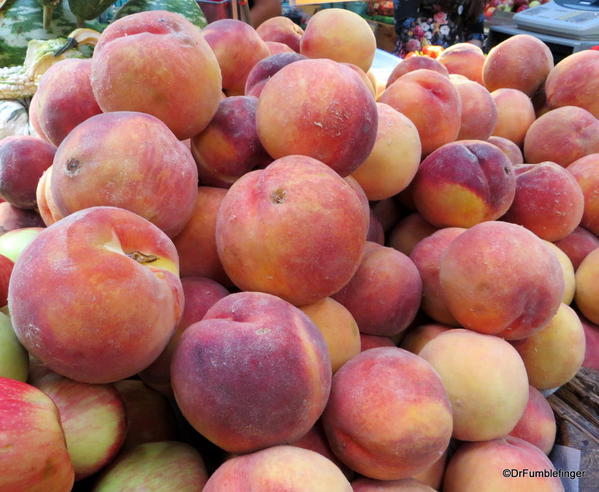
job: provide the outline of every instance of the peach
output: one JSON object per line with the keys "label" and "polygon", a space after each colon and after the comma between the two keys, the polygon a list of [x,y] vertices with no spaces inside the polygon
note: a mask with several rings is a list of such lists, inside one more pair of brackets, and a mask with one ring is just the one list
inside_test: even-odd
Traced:
{"label": "peach", "polygon": [[579,266],[576,272],[576,286],[575,301],[582,314],[592,322],[599,325],[599,304],[597,301],[599,298],[599,284],[597,280],[599,272],[599,252],[596,248],[586,256]]}
{"label": "peach", "polygon": [[356,72],[346,65],[325,59],[302,60],[286,65],[270,78],[261,92],[257,112],[257,126],[259,138],[267,152],[275,159],[291,155],[305,155],[322,161],[343,176],[350,174],[362,164],[372,151],[376,139],[378,114],[376,104],[372,94]]}
{"label": "peach", "polygon": [[300,41],[304,32],[303,29],[289,18],[284,16],[277,16],[268,19],[261,23],[256,29],[257,34],[266,42],[270,41],[275,42],[284,43],[294,51],[299,53],[300,47]]}
{"label": "peach", "polygon": [[492,132],[492,136],[499,136],[507,139],[519,146],[523,144],[527,131],[536,119],[536,115],[530,98],[524,93],[516,89],[506,88],[494,90],[491,95],[495,103],[497,114],[496,124]]}
{"label": "peach", "polygon": [[486,140],[490,143],[496,146],[505,153],[513,164],[520,164],[524,163],[522,151],[521,151],[520,147],[510,140],[506,138],[497,136],[491,136]]}
{"label": "peach", "polygon": [[[506,341],[497,337],[478,333],[463,329],[452,329],[440,334],[428,342],[419,353],[438,373],[449,396],[453,413],[453,438],[465,441],[485,441],[505,436],[512,430],[523,414],[528,400],[529,385],[525,366],[517,351]],[[464,378],[463,374],[469,374],[468,378]]]}
{"label": "peach", "polygon": [[401,206],[397,203],[395,199],[391,198],[390,199],[382,200],[373,205],[372,210],[380,222],[385,233],[390,232],[393,227],[397,224],[402,215]]}
{"label": "peach", "polygon": [[563,304],[570,304],[574,298],[576,285],[575,272],[573,265],[568,256],[557,246],[553,243],[545,241],[545,245],[554,253],[560,264],[564,281],[564,292],[562,300]]}
{"label": "peach", "polygon": [[462,110],[460,130],[457,138],[460,140],[470,139],[487,140],[490,136],[496,124],[497,116],[497,110],[494,101],[489,92],[484,86],[477,82],[450,75],[450,80],[457,90],[460,98]]}
{"label": "peach", "polygon": [[435,492],[435,490],[427,485],[422,483],[417,480],[410,478],[398,480],[386,481],[375,480],[367,478],[361,478],[352,482],[352,487],[354,492]]}
{"label": "peach", "polygon": [[526,339],[511,342],[522,358],[526,367],[530,384],[540,390],[546,390],[558,387],[566,383],[573,378],[582,364],[585,354],[585,334],[579,318],[575,311],[562,303],[555,316],[539,330]]}
{"label": "peach", "polygon": [[367,234],[367,241],[371,241],[377,243],[381,245],[385,245],[385,234],[382,223],[372,209],[370,209],[369,214],[369,226]]}
{"label": "peach", "polygon": [[27,350],[53,371],[80,382],[97,383],[112,382],[134,375],[149,365],[163,351],[182,312],[183,295],[179,276],[176,249],[168,237],[148,221],[126,210],[110,207],[93,207],[73,214],[42,231],[23,252],[15,264],[9,286],[9,307],[16,334]]}
{"label": "peach", "polygon": [[320,331],[327,345],[333,373],[337,371],[342,365],[360,352],[360,335],[356,321],[348,310],[338,302],[331,298],[327,297],[315,303],[300,308],[312,321]]}
{"label": "peach", "polygon": [[440,229],[418,243],[411,252],[410,257],[418,269],[422,281],[423,287],[422,310],[435,321],[449,325],[460,325],[449,311],[445,303],[439,277],[441,258],[446,251],[453,240],[467,229],[457,228]]}
{"label": "peach", "polygon": [[589,154],[599,152],[599,120],[583,108],[572,106],[564,106],[547,112],[534,121],[526,133],[523,150],[526,163],[537,163],[547,161],[556,162],[565,168],[576,160]]}
{"label": "peach", "polygon": [[484,221],[492,221],[502,216],[509,208],[513,201],[516,187],[516,180],[511,163],[505,154],[492,144],[478,140],[463,140],[442,146],[424,159],[420,166],[412,184],[413,199],[417,209],[426,221],[438,227],[460,227],[467,228]]}
{"label": "peach", "polygon": [[368,225],[368,212],[352,187],[334,171],[322,163],[306,156],[289,156],[276,161],[263,170],[254,171],[245,175],[232,186],[223,200],[217,214],[216,237],[218,254],[229,277],[240,289],[265,292],[277,295],[296,305],[310,304],[336,292],[349,282],[360,264]]}
{"label": "peach", "polygon": [[58,146],[73,128],[87,119],[102,112],[93,94],[90,80],[92,61],[88,59],[69,58],[61,61],[51,66],[41,77],[36,95],[36,117],[44,139]]}
{"label": "peach", "polygon": [[260,143],[256,129],[256,111],[258,103],[258,98],[251,96],[239,96],[224,98],[220,103],[217,112],[207,127],[191,140],[191,150],[197,166],[200,182],[206,185],[223,187],[227,188],[240,177],[255,168],[264,167],[272,161]]}
{"label": "peach", "polygon": [[257,62],[249,73],[246,81],[245,90],[245,95],[259,97],[264,86],[272,76],[285,66],[291,63],[301,60],[306,59],[306,57],[297,53],[278,53],[267,57]]}
{"label": "peach", "polygon": [[584,319],[581,320],[585,334],[586,343],[585,358],[583,362],[583,367],[599,370],[599,326],[590,323]]}
{"label": "peach", "polygon": [[544,162],[537,164],[523,164],[514,166],[514,172],[516,176],[516,193],[510,208],[501,220],[515,223],[525,227],[541,238],[550,241],[556,241],[567,236],[580,224],[584,208],[584,195],[575,178],[565,169],[554,162]]}
{"label": "peach", "polygon": [[390,337],[384,336],[369,335],[365,334],[360,334],[361,349],[360,351],[362,352],[366,350],[383,347],[395,347],[396,345]]}
{"label": "peach", "polygon": [[331,382],[331,365],[326,344],[319,330],[303,312],[280,298],[267,294],[255,292],[243,292],[229,295],[212,306],[201,321],[192,325],[184,331],[173,356],[171,368],[171,379],[176,400],[184,416],[199,433],[218,446],[231,453],[243,453],[296,440],[307,433],[322,413],[329,395]]}
{"label": "peach", "polygon": [[545,89],[548,107],[553,108],[571,105],[581,107],[592,113],[595,117],[599,119],[599,101],[596,96],[599,89],[599,54],[593,50],[583,50],[567,57],[560,61],[550,72],[545,82]]}
{"label": "peach", "polygon": [[422,294],[422,282],[417,269],[413,262],[404,254],[392,248],[385,247],[375,243],[367,242],[359,268],[349,282],[332,297],[346,307],[355,319],[361,333],[380,336],[391,336],[399,334],[413,321],[419,308]]}
{"label": "peach", "polygon": [[357,73],[364,84],[372,94],[373,98],[377,98],[377,94],[375,85],[363,70],[354,64],[345,62],[340,62],[343,64],[351,68]]}
{"label": "peach", "polygon": [[541,392],[532,386],[529,386],[529,398],[526,408],[522,417],[509,435],[515,437],[522,439],[536,446],[546,454],[549,454],[553,447],[556,435],[556,423],[555,416],[548,402]]}
{"label": "peach", "polygon": [[[37,184],[36,191],[36,204],[37,210],[44,224],[48,226],[52,224],[58,220],[58,212],[50,194],[48,184],[50,181],[52,166],[49,166],[42,174]],[[52,209],[50,208],[50,204],[52,204]],[[52,213],[55,212],[56,216]]]}
{"label": "peach", "polygon": [[[504,438],[478,443],[463,443],[449,461],[443,484],[443,492],[477,492],[491,488],[496,492],[563,492],[564,488],[560,479],[556,476],[544,477],[544,473],[556,472],[552,463],[543,452],[533,445],[519,438],[509,436]],[[534,477],[530,476],[532,472],[541,474]]]}
{"label": "peach", "polygon": [[427,56],[415,55],[400,61],[395,67],[389,76],[386,85],[388,87],[404,74],[419,69],[427,69],[435,71],[448,77],[449,73],[446,67],[437,60]]}
{"label": "peach", "polygon": [[491,91],[503,88],[510,88],[519,90],[531,97],[541,88],[554,65],[553,56],[548,46],[542,41],[532,35],[524,34],[520,34],[510,37],[492,48],[487,55],[483,68],[483,78],[485,86]]}
{"label": "peach", "polygon": [[172,237],[181,231],[191,216],[197,196],[197,167],[190,152],[160,120],[148,114],[132,112],[112,112],[94,116],[78,126],[63,140],[56,153],[49,183],[49,192],[60,214],[66,216],[76,211],[95,206],[112,206],[127,209],[149,220]]}
{"label": "peach", "polygon": [[41,127],[39,119],[39,114],[40,110],[38,105],[38,101],[39,97],[35,94],[40,90],[38,85],[38,91],[36,91],[30,101],[29,106],[28,114],[29,118],[29,124],[30,134],[35,137],[37,137],[50,143],[49,139],[44,133]]}
{"label": "peach", "polygon": [[437,59],[447,70],[449,74],[457,74],[465,76],[470,80],[483,85],[483,68],[486,58],[481,48],[471,43],[456,43],[442,51]]}
{"label": "peach", "polygon": [[[94,95],[103,112],[130,111],[148,113],[162,120],[181,141],[194,136],[206,127],[216,111],[221,97],[222,81],[219,63],[213,51],[198,28],[179,14],[162,11],[146,11],[126,16],[112,23],[103,33],[95,48],[92,60],[91,83]],[[144,90],[131,90],[141,86]]]}
{"label": "peach", "polygon": [[257,452],[232,458],[221,465],[212,475],[204,487],[203,492],[218,492],[226,490],[285,490],[285,492],[303,492],[309,490],[313,492],[352,492],[351,486],[339,468],[332,462],[317,452],[293,446],[275,446]]}
{"label": "peach", "polygon": [[431,340],[437,336],[451,329],[453,327],[439,324],[425,324],[417,326],[407,329],[405,336],[401,342],[400,347],[408,351],[418,355],[425,345]]}
{"label": "peach", "polygon": [[38,138],[29,136],[12,136],[0,140],[0,197],[15,207],[23,209],[34,209],[36,205],[36,191],[38,183],[44,171],[52,165],[56,150],[54,146]]}
{"label": "peach", "polygon": [[575,178],[582,190],[584,197],[584,211],[581,222],[581,225],[595,235],[599,234],[599,177],[598,173],[599,167],[599,153],[594,153],[578,159],[570,164],[567,169]]}
{"label": "peach", "polygon": [[374,201],[389,198],[406,188],[410,183],[415,175],[421,160],[421,146],[419,134],[415,125],[405,116],[386,104],[377,103],[378,119],[378,126],[375,144],[369,156],[352,174],[364,190],[369,200]]}
{"label": "peach", "polygon": [[441,260],[440,281],[446,304],[451,313],[462,326],[483,333],[499,336],[510,340],[526,338],[551,320],[559,308],[564,292],[563,274],[558,260],[539,238],[523,227],[511,223],[490,221],[479,224],[462,233],[452,241]]}
{"label": "peach", "polygon": [[330,398],[323,416],[323,424],[333,452],[348,466],[366,477],[381,480],[396,480],[410,477],[423,471],[440,458],[448,446],[452,430],[451,407],[445,390],[438,375],[426,361],[404,350],[393,347],[384,347],[364,351],[345,364],[334,376]]}
{"label": "peach", "polygon": [[418,213],[413,213],[400,220],[392,230],[390,235],[389,242],[390,246],[406,255],[410,255],[416,245],[425,238],[433,234],[438,228],[430,224]]}
{"label": "peach", "polygon": [[405,74],[387,88],[379,98],[379,102],[387,104],[406,116],[414,123],[418,130],[422,147],[423,155],[427,155],[439,147],[457,139],[460,130],[461,120],[461,102],[457,90],[447,77],[429,69],[418,69]]}
{"label": "peach", "polygon": [[319,11],[310,18],[300,42],[300,53],[311,58],[326,58],[341,62],[347,62],[356,65],[365,72],[369,70],[374,58],[376,47],[376,39],[373,31],[365,19],[352,11],[336,8],[330,8]]}
{"label": "peach", "polygon": [[270,56],[281,53],[297,53],[292,49],[286,44],[280,42],[264,41],[268,48]]}
{"label": "peach", "polygon": [[599,247],[599,239],[596,235],[581,227],[577,227],[571,234],[556,242],[556,244],[568,257],[570,259],[575,270],[577,270],[580,264],[589,253]]}
{"label": "peach", "polygon": [[437,490],[441,490],[442,481],[445,470],[448,454],[447,450],[442,456],[424,471],[414,476],[413,478]]}

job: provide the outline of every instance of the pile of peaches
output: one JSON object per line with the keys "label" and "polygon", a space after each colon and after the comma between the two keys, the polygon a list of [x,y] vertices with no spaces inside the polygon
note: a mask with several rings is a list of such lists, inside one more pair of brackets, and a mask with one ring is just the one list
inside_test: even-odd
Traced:
{"label": "pile of peaches", "polygon": [[[369,72],[377,45],[368,23],[348,10],[328,9],[314,14],[304,32],[282,16],[255,28],[236,20],[219,20],[201,31],[179,15],[163,11],[142,12],[116,21],[103,32],[92,58],[63,60],[46,71],[29,109],[37,137],[10,137],[0,142],[0,226],[9,231],[0,237],[0,302],[5,304],[0,327],[0,490],[62,492],[84,483],[93,490],[314,492],[359,491],[563,491],[548,455],[555,441],[556,421],[546,396],[573,378],[582,365],[599,366],[599,51],[577,52],[555,65],[549,48],[531,35],[512,36],[486,54],[470,43],[449,47],[436,59],[417,55],[400,62],[386,82]],[[548,471],[541,477],[506,477],[504,470]]]}

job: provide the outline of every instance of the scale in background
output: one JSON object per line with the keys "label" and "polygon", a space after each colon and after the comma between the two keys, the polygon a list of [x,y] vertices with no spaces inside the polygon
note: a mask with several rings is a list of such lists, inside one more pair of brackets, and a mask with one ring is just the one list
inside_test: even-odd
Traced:
{"label": "scale in background", "polygon": [[531,8],[515,14],[509,24],[498,25],[490,24],[489,29],[489,46],[493,46],[513,35],[520,34],[530,34],[544,41],[552,51],[556,62],[575,52],[588,49],[599,44],[599,0],[554,0],[554,1]]}

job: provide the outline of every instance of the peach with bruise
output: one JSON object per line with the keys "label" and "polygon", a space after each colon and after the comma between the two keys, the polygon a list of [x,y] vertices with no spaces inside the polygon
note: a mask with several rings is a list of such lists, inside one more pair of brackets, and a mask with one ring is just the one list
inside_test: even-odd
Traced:
{"label": "peach with bruise", "polygon": [[564,281],[564,293],[562,299],[562,303],[570,305],[574,298],[576,285],[575,272],[573,265],[567,254],[560,249],[556,244],[546,241],[545,240],[545,245],[551,250],[558,260],[562,273]]}
{"label": "peach with bruise", "polygon": [[61,215],[66,216],[76,211],[95,206],[113,206],[129,210],[149,220],[172,237],[181,231],[191,216],[197,196],[197,167],[190,152],[160,120],[148,114],[133,112],[112,112],[94,116],[77,126],[63,141],[56,153],[48,186],[52,199]]}
{"label": "peach with bruise", "polygon": [[256,111],[258,103],[258,98],[251,96],[236,96],[224,98],[220,103],[218,110],[206,128],[192,139],[191,150],[197,166],[199,179],[202,184],[227,188],[241,176],[258,167],[264,167],[272,161],[260,143],[256,129]]}
{"label": "peach with bruise", "polygon": [[256,63],[248,75],[245,87],[245,95],[259,97],[264,86],[272,76],[285,66],[291,63],[301,60],[306,59],[306,57],[297,53],[278,53],[265,58]]}
{"label": "peach with bruise", "polygon": [[515,476],[505,476],[504,471],[521,470],[557,472],[553,464],[545,454],[535,446],[519,438],[510,436],[485,442],[461,444],[455,454],[450,458],[443,482],[443,492],[477,492],[491,488],[495,492],[563,492],[564,488],[559,477],[555,476],[545,477]]}
{"label": "peach with bruise", "polygon": [[483,84],[483,68],[486,58],[481,48],[471,43],[456,43],[443,50],[437,59],[442,65],[446,67],[449,74],[457,74],[462,75],[472,81]]}
{"label": "peach with bruise", "polygon": [[491,135],[496,123],[497,117],[497,110],[494,101],[489,92],[484,86],[477,82],[452,75],[450,75],[450,80],[454,85],[458,92],[460,98],[462,110],[460,130],[457,139],[460,140],[470,139],[487,140]]}
{"label": "peach with bruise", "polygon": [[425,324],[413,327],[407,330],[403,339],[400,344],[400,347],[417,355],[419,354],[426,344],[437,336],[453,328],[450,326],[438,324]]}
{"label": "peach with bruise", "polygon": [[494,90],[491,94],[497,110],[497,117],[496,124],[491,135],[505,138],[520,146],[523,144],[527,131],[536,119],[536,115],[530,98],[524,93],[516,89],[506,88]]}
{"label": "peach with bruise", "polygon": [[599,247],[599,238],[591,232],[579,226],[572,233],[555,243],[569,258],[575,270],[577,270],[580,264],[588,254]]}
{"label": "peach with bruise", "polygon": [[341,290],[334,294],[333,298],[345,306],[354,317],[361,333],[382,336],[390,336],[399,334],[412,322],[419,308],[422,294],[422,282],[417,269],[413,262],[404,254],[394,249],[371,242],[367,242],[359,268],[351,279]]}
{"label": "peach with bruise", "polygon": [[525,161],[532,164],[547,161],[555,162],[565,167],[586,155],[599,152],[599,120],[585,109],[573,106],[565,106],[547,112],[534,121],[526,133],[523,150]]}
{"label": "peach with bruise", "polygon": [[288,45],[283,43],[270,41],[266,41],[265,43],[267,46],[269,50],[269,54],[270,56],[281,53],[295,53],[295,51],[291,49]]}
{"label": "peach with bruise", "polygon": [[400,220],[391,231],[389,242],[390,246],[406,255],[410,255],[414,248],[420,241],[434,233],[438,228],[428,223],[419,213],[413,213]]}
{"label": "peach with bruise", "polygon": [[385,481],[366,478],[360,478],[352,482],[352,487],[354,492],[431,492],[435,492],[435,489],[414,479],[409,478],[398,480]]}
{"label": "peach with bruise", "polygon": [[292,51],[299,52],[300,48],[300,41],[304,32],[303,29],[289,18],[284,16],[276,16],[266,20],[259,25],[256,29],[257,34],[266,42],[277,42],[286,44]]}
{"label": "peach with bruise", "polygon": [[390,337],[384,336],[369,335],[360,333],[361,351],[362,352],[370,349],[384,347],[395,347],[396,345]]}
{"label": "peach with bruise", "polygon": [[584,208],[584,195],[575,178],[565,169],[554,162],[544,162],[537,164],[523,164],[514,166],[514,172],[516,176],[516,193],[510,208],[501,220],[515,223],[525,227],[541,238],[550,241],[556,241],[565,237],[572,232],[580,224]]}
{"label": "peach with bruise", "polygon": [[369,70],[374,59],[376,48],[376,39],[373,31],[365,19],[352,11],[336,8],[330,8],[319,11],[311,17],[301,38],[300,45],[300,53],[311,58],[326,58],[340,62],[352,63],[360,68],[365,72]]}
{"label": "peach with bruise", "polygon": [[199,433],[224,450],[234,453],[244,453],[295,440],[307,433],[322,413],[330,392],[331,378],[331,365],[326,344],[319,330],[303,312],[280,298],[267,294],[255,292],[243,292],[229,295],[212,306],[201,321],[192,325],[185,330],[174,352],[171,368],[171,380],[177,403],[184,416]]}
{"label": "peach with bruise", "polygon": [[520,164],[524,163],[522,151],[521,151],[520,147],[510,140],[506,138],[497,136],[491,136],[486,140],[490,143],[496,146],[505,153],[513,164]]}
{"label": "peach with bruise", "polygon": [[522,417],[509,435],[515,437],[522,439],[534,445],[546,454],[549,454],[553,447],[556,436],[556,420],[552,409],[548,402],[541,392],[533,386],[529,386],[529,399],[524,413]]}
{"label": "peach with bruise", "polygon": [[573,54],[560,61],[550,72],[545,82],[545,91],[547,99],[547,103],[550,108],[555,108],[563,106],[577,106],[583,108],[592,113],[595,117],[599,119],[599,100],[596,96],[599,90],[599,53],[593,50],[585,50]]}
{"label": "peach with bruise", "polygon": [[451,407],[445,390],[438,375],[426,361],[404,350],[393,347],[384,347],[364,351],[345,364],[334,376],[331,395],[323,416],[323,425],[333,452],[348,466],[364,476],[380,480],[396,480],[410,477],[423,471],[442,456],[448,445],[452,430]]}
{"label": "peach with bruise", "polygon": [[371,208],[369,214],[370,215],[369,226],[367,234],[367,241],[371,241],[383,245],[385,244],[385,234],[382,223]]}
{"label": "peach with bruise", "polygon": [[[103,112],[126,111],[136,111],[150,114],[162,120],[181,141],[194,136],[205,128],[216,111],[221,97],[222,79],[218,59],[198,28],[179,14],[163,11],[146,11],[127,16],[112,23],[103,32],[95,48],[92,60],[91,83],[94,95]],[[143,87],[145,90],[132,90],[132,87]]]}
{"label": "peach with bruise", "polygon": [[254,171],[245,175],[232,186],[219,207],[216,226],[216,238],[218,254],[230,279],[241,289],[267,292],[281,297],[296,305],[305,305],[315,302],[336,292],[349,282],[360,263],[368,226],[368,211],[353,188],[334,171],[322,163],[306,156],[289,156],[276,161],[263,170]]}
{"label": "peach with bruise", "polygon": [[423,155],[427,155],[439,147],[457,139],[460,130],[461,120],[461,102],[457,90],[447,76],[425,68],[408,72],[386,89],[379,99],[379,102],[387,104],[407,117],[414,123],[418,130],[422,147]]}
{"label": "peach with bruise", "polygon": [[386,85],[387,88],[403,75],[409,72],[420,69],[427,69],[435,71],[448,77],[449,73],[446,67],[437,60],[427,56],[423,56],[415,55],[400,61],[395,67],[389,76]]}
{"label": "peach with bruise", "polygon": [[503,88],[510,88],[519,90],[531,97],[541,88],[554,65],[553,56],[548,46],[542,41],[532,35],[524,34],[520,34],[510,37],[492,48],[487,55],[483,67],[483,78],[485,86],[491,91]]}
{"label": "peach with bruise", "polygon": [[28,351],[53,371],[80,382],[97,383],[112,382],[134,375],[149,365],[162,351],[170,338],[182,312],[183,296],[179,275],[176,249],[168,237],[151,223],[129,211],[112,207],[93,207],[75,213],[42,231],[24,251],[14,267],[9,286],[9,308],[16,334]]}
{"label": "peach with bruise", "polygon": [[446,304],[451,313],[462,326],[480,332],[505,338],[510,340],[526,338],[551,320],[559,308],[564,292],[563,274],[558,260],[539,238],[523,227],[505,222],[489,221],[477,225],[459,235],[449,246],[441,260],[440,281]]}
{"label": "peach with bruise", "polygon": [[457,228],[440,229],[418,243],[411,252],[410,257],[418,269],[423,285],[422,310],[435,321],[449,325],[457,325],[459,324],[447,308],[443,295],[439,278],[441,259],[443,255],[453,240],[467,229]]}
{"label": "peach with bruise", "polygon": [[[494,336],[484,335],[463,329],[453,329],[440,334],[428,342],[419,353],[420,357],[429,362],[439,375],[451,401],[453,414],[453,437],[463,441],[484,441],[505,436],[511,431],[522,416],[528,400],[528,380],[525,366],[517,351],[506,341]],[[464,378],[463,374],[468,374],[469,378]],[[501,367],[501,371],[497,372],[497,367]]]}
{"label": "peach with bruise", "polygon": [[599,250],[595,249],[586,256],[579,266],[576,272],[576,287],[575,300],[577,306],[585,317],[595,324],[599,324],[599,304],[597,301],[599,298],[599,284],[597,280],[599,273]]}
{"label": "peach with bruise", "polygon": [[88,59],[77,59],[73,58],[63,60],[51,66],[41,77],[36,95],[36,118],[45,139],[58,146],[73,128],[87,119],[102,112],[93,93],[90,80],[92,61]]}
{"label": "peach with bruise", "polygon": [[574,177],[580,186],[584,196],[584,211],[581,222],[583,227],[595,235],[599,234],[599,153],[593,153],[580,158],[570,164],[567,169]]}
{"label": "peach with bruise", "polygon": [[362,164],[372,151],[376,139],[378,115],[376,104],[371,92],[355,71],[346,65],[325,59],[299,60],[285,66],[272,76],[264,86],[260,95],[257,113],[257,126],[259,138],[267,151],[274,159],[291,155],[305,155],[322,161],[343,176],[350,174]]}
{"label": "peach with bruise", "polygon": [[486,142],[477,140],[464,140],[445,145],[426,157],[421,164],[412,184],[413,199],[417,209],[426,221],[438,227],[460,227],[467,228],[484,221],[492,221],[502,216],[509,208],[514,198],[516,186],[516,180],[511,163],[505,154],[495,146]]}

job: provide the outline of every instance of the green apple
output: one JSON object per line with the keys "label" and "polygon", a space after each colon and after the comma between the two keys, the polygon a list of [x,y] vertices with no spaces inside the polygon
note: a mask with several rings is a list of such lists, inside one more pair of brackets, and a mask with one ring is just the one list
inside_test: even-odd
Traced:
{"label": "green apple", "polygon": [[37,236],[44,229],[39,227],[31,227],[25,228],[11,230],[0,236],[0,254],[4,255],[14,262],[19,258],[22,252]]}
{"label": "green apple", "polygon": [[14,332],[11,323],[10,318],[4,314],[0,313],[0,377],[10,378],[25,382],[28,376],[28,355],[25,349],[21,345]]}

